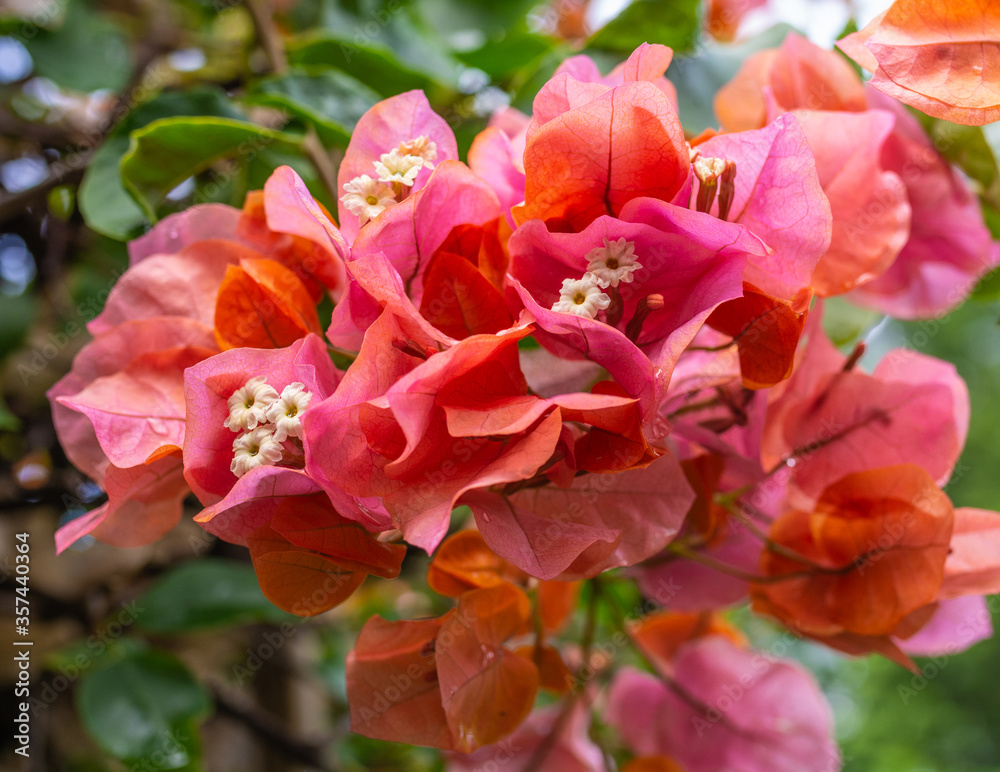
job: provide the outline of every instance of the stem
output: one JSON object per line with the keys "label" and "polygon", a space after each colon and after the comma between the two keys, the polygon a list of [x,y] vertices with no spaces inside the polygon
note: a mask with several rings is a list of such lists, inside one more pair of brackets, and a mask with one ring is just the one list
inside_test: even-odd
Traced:
{"label": "stem", "polygon": [[764,531],[732,501],[720,503],[725,509],[747,527],[751,533],[763,542],[767,549],[790,560],[800,563],[818,571],[827,571],[827,568],[818,564],[801,554],[771,539],[768,534]]}
{"label": "stem", "polygon": [[[282,35],[275,25],[270,9],[265,0],[245,0],[245,4],[251,16],[258,39],[267,57],[270,70],[278,76],[288,73],[289,66]],[[313,125],[309,124],[302,141],[303,151],[315,169],[332,202],[336,203],[338,196],[337,173],[328,153],[323,147]]]}
{"label": "stem", "polygon": [[[758,584],[772,584],[792,579],[805,577],[814,574],[815,570],[793,572],[774,576],[764,576],[748,573],[729,564],[699,552],[690,549],[684,545],[674,543],[668,546],[667,550],[676,556],[688,559],[712,569],[741,580]],[[650,565],[651,561],[646,561],[643,565]],[[818,569],[828,571],[830,569]]]}
{"label": "stem", "polygon": [[303,139],[303,149],[316,171],[332,202],[336,204],[338,196],[337,172],[328,153],[323,146],[317,134],[314,126],[310,124]]}
{"label": "stem", "polygon": [[[627,622],[619,606],[611,601],[608,605],[615,618],[616,625],[625,636],[631,646],[671,691],[704,717],[708,716],[713,709],[684,688],[669,674],[664,671],[654,658],[650,656],[634,638],[628,628]],[[732,725],[722,714],[720,721],[733,731],[739,731],[739,727]]]}
{"label": "stem", "polygon": [[288,71],[288,63],[282,39],[280,33],[274,24],[270,9],[265,0],[245,0],[245,4],[251,16],[258,39],[262,46],[268,59],[270,69],[276,74],[282,75]]}
{"label": "stem", "polygon": [[[586,691],[582,689],[578,692],[571,692],[564,698],[561,710],[550,730],[523,768],[522,772],[539,772],[554,747],[566,725],[578,699],[582,698]],[[581,642],[582,654],[582,662],[577,679],[583,681],[582,676],[589,665],[590,655],[596,630],[597,608],[600,597],[600,580],[596,577],[590,580],[591,594],[589,599]]]}

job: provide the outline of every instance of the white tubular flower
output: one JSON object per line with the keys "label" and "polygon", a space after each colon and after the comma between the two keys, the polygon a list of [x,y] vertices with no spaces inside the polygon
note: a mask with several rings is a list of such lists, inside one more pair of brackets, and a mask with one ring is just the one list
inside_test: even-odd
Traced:
{"label": "white tubular flower", "polygon": [[266,416],[267,409],[279,398],[277,391],[264,381],[264,377],[256,377],[250,379],[242,388],[238,389],[228,400],[229,416],[224,422],[224,426],[235,432],[254,429],[267,421]]}
{"label": "white tubular flower", "polygon": [[630,283],[634,280],[633,273],[643,267],[637,261],[634,254],[634,242],[626,242],[625,238],[620,238],[616,241],[610,241],[605,238],[603,247],[599,247],[592,250],[586,256],[589,262],[588,271],[594,274],[600,287],[617,287],[621,282]]}
{"label": "white tubular flower", "polygon": [[384,183],[390,183],[397,182],[407,187],[412,186],[418,173],[425,164],[422,157],[415,155],[402,154],[397,148],[389,152],[381,155],[380,161],[374,162],[375,169],[379,176],[379,180]]}
{"label": "white tubular flower", "polygon": [[423,166],[429,169],[433,169],[435,165],[431,162],[437,158],[437,154],[436,143],[424,135],[422,135],[408,141],[400,143],[397,149],[400,154],[420,157],[423,161]]}
{"label": "white tubular flower", "polygon": [[267,420],[274,424],[274,439],[278,442],[284,442],[289,436],[301,437],[301,426],[300,417],[307,407],[312,397],[312,393],[304,390],[304,384],[297,382],[288,385],[283,390],[279,399],[271,405],[266,414]]}
{"label": "white tubular flower", "polygon": [[560,290],[560,299],[552,307],[553,311],[573,314],[584,317],[595,318],[599,310],[607,309],[612,299],[602,292],[598,284],[597,277],[591,273],[587,273],[580,279],[565,279]]}
{"label": "white tubular flower", "polygon": [[344,184],[345,195],[340,199],[351,213],[358,217],[361,225],[376,217],[387,208],[396,203],[395,194],[391,187],[373,179],[368,175],[361,175]]}
{"label": "white tubular flower", "polygon": [[260,426],[243,434],[235,440],[233,444],[234,458],[231,464],[231,471],[238,479],[252,469],[265,465],[274,465],[282,459],[282,449],[280,443],[274,438],[273,427],[267,426]]}

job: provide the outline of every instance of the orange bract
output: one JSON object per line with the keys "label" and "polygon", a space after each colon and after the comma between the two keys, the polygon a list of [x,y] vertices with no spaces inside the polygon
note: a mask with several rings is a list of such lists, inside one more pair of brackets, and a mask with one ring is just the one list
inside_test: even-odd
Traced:
{"label": "orange bract", "polygon": [[311,332],[320,333],[320,326],[314,302],[305,286],[296,274],[276,261],[268,259],[241,259],[239,264],[228,266],[218,293],[215,312],[215,332],[217,341],[222,349],[241,347],[258,348],[283,348]]}
{"label": "orange bract", "polygon": [[534,663],[517,655],[501,646],[507,638],[526,632],[529,626],[530,605],[525,593],[507,583],[493,587],[471,591],[461,598],[455,614],[446,620],[437,639],[437,660],[442,702],[457,750],[467,752],[498,741],[515,730],[528,715],[533,707],[539,684],[539,673]]}
{"label": "orange bract", "polygon": [[627,764],[622,768],[621,772],[685,772],[685,768],[668,757],[658,755],[656,756],[647,756],[634,759]]}
{"label": "orange bract", "polygon": [[412,621],[388,621],[374,615],[363,627],[353,651],[348,654],[346,662],[346,680],[352,731],[371,738],[443,748],[453,748],[451,733],[447,724],[438,683],[435,648],[437,635],[453,612],[439,619]]}
{"label": "orange bract", "polygon": [[462,255],[451,252],[438,252],[429,264],[424,277],[424,286],[420,307],[421,315],[443,333],[457,339],[463,339],[471,335],[484,333],[491,334],[510,327],[513,320],[508,310],[502,294],[477,267]]}
{"label": "orange bract", "polygon": [[769,578],[788,576],[786,580],[756,583],[751,590],[755,610],[772,614],[797,632],[820,637],[848,634],[879,636],[893,634],[907,615],[934,601],[941,584],[953,526],[952,503],[923,469],[914,465],[899,465],[848,475],[826,489],[812,512],[790,511],[772,525],[770,537],[777,544],[802,556],[802,560],[769,549],[764,551],[761,564],[762,573]]}
{"label": "orange bract", "polygon": [[863,30],[845,38],[838,45],[862,66],[875,67],[871,85],[889,95],[932,116],[967,125],[983,125],[1000,119],[1000,8],[994,0],[958,0],[946,2],[930,2],[926,0],[896,0],[884,15],[875,19]]}
{"label": "orange bract", "polygon": [[537,592],[537,601],[544,631],[549,632],[555,632],[561,629],[573,611],[582,582],[578,581],[566,582],[553,580],[540,582]]}
{"label": "orange bract", "polygon": [[262,591],[267,598],[280,608],[301,616],[313,616],[334,607],[348,598],[364,581],[365,575],[340,566],[321,555],[293,545],[266,525],[252,533],[247,540],[251,558]]}
{"label": "orange bract", "polygon": [[739,646],[746,646],[746,639],[738,629],[729,623],[719,614],[712,612],[666,612],[651,615],[643,619],[631,633],[632,637],[647,656],[656,661],[666,664],[670,662],[680,647],[689,641],[709,635],[723,635]]}
{"label": "orange bract", "polygon": [[522,571],[494,553],[487,545],[477,530],[460,531],[447,538],[437,551],[428,569],[427,579],[429,587],[443,596],[457,597],[470,590],[498,585],[507,582],[523,582],[527,577]]}
{"label": "orange bract", "polygon": [[738,348],[742,381],[747,389],[760,389],[772,386],[791,376],[795,353],[807,315],[811,293],[805,289],[790,301],[772,297],[749,283],[744,283],[744,296],[723,303],[709,317],[708,324],[716,330],[733,337]]}
{"label": "orange bract", "polygon": [[533,662],[538,669],[540,687],[549,691],[559,694],[565,693],[572,685],[573,675],[565,663],[558,649],[546,644],[541,646],[527,645],[517,648],[515,654]]}
{"label": "orange bract", "polygon": [[344,519],[335,512],[324,493],[308,497],[283,499],[274,512],[271,522],[253,532],[247,539],[252,560],[263,592],[270,600],[283,609],[299,615],[310,616],[323,612],[344,601],[358,588],[368,573],[391,579],[397,576],[406,551],[404,546],[379,542],[358,523]]}

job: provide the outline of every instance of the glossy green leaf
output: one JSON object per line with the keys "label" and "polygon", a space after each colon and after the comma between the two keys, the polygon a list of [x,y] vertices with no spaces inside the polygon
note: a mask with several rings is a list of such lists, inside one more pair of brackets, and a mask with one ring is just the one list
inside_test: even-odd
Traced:
{"label": "glossy green leaf", "polygon": [[260,82],[247,98],[248,102],[280,108],[315,127],[322,142],[327,145],[346,147],[353,129],[360,117],[376,102],[380,99],[379,95],[362,83],[343,73],[331,70],[312,72],[299,71]]}
{"label": "glossy green leaf", "polygon": [[161,769],[178,769],[189,767],[198,754],[199,745],[194,722],[211,710],[210,696],[180,661],[165,652],[148,650],[126,656],[108,667],[89,673],[82,678],[76,694],[77,712],[86,731],[103,750],[117,758],[133,762],[148,761]]}
{"label": "glossy green leaf", "polygon": [[131,133],[129,149],[121,159],[120,170],[125,187],[133,196],[146,216],[154,222],[157,218],[157,209],[171,190],[186,179],[207,169],[219,159],[231,158],[240,163],[249,163],[268,147],[296,149],[301,142],[294,135],[271,130],[245,121],[207,116],[163,118]]}
{"label": "glossy green leaf", "polygon": [[498,37],[491,38],[479,47],[471,50],[457,53],[456,57],[464,64],[484,71],[493,79],[498,81],[507,79],[519,71],[539,61],[555,47],[557,43],[555,39],[522,29],[515,28],[501,33]]}
{"label": "glossy green leaf", "polygon": [[588,47],[618,52],[626,56],[644,42],[662,43],[669,46],[679,53],[689,52],[695,48],[700,33],[699,0],[634,0],[624,10],[593,35],[588,42]]}
{"label": "glossy green leaf", "polygon": [[283,621],[295,618],[277,609],[261,592],[254,571],[250,565],[222,559],[203,558],[181,564],[170,571],[136,601],[137,608],[142,609],[137,624],[141,628],[154,633],[178,633],[262,621]]}
{"label": "glossy green leaf", "polygon": [[[87,224],[91,229],[116,240],[123,241],[139,235],[149,223],[142,210],[125,188],[120,175],[119,166],[122,156],[129,150],[129,133],[155,120],[172,116],[193,115],[209,115],[235,118],[239,115],[230,104],[224,93],[219,89],[199,88],[184,92],[166,93],[133,108],[111,132],[90,158],[78,195],[78,205]],[[70,156],[67,162],[87,162],[86,157],[75,158]]]}
{"label": "glossy green leaf", "polygon": [[48,78],[64,88],[76,91],[89,92],[101,89],[120,91],[128,83],[132,66],[128,42],[119,28],[104,17],[93,12],[82,2],[65,3],[66,11],[62,25],[52,30],[34,28],[37,34],[22,40],[34,61],[34,74]]}
{"label": "glossy green leaf", "polygon": [[413,89],[424,89],[433,102],[454,93],[458,76],[458,63],[446,53],[446,48],[431,30],[422,29],[402,5],[394,11],[384,9],[370,16],[360,17],[346,16],[327,25],[327,29],[292,40],[288,46],[289,61],[294,65],[331,67],[346,73],[365,84],[384,97]]}

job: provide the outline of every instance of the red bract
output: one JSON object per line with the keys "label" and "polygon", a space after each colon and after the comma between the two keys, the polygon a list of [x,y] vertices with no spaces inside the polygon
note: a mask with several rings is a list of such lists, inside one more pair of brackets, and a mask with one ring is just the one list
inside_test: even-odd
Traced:
{"label": "red bract", "polygon": [[533,123],[529,129],[524,158],[526,181],[524,207],[514,211],[518,222],[541,218],[554,230],[582,230],[599,215],[618,215],[624,205],[634,198],[648,196],[670,201],[687,183],[690,165],[683,132],[669,97],[654,84],[644,80],[628,81],[609,89],[601,84],[579,82],[568,74],[557,76],[536,98]]}
{"label": "red bract", "polygon": [[382,390],[354,391],[353,380],[346,381],[334,397],[313,409],[307,420],[307,471],[329,491],[342,491],[356,498],[380,497],[395,524],[410,542],[431,551],[445,535],[452,507],[465,490],[528,479],[552,456],[561,432],[561,420],[542,400],[526,396],[526,386],[516,365],[517,341],[527,330],[500,336],[473,336],[438,354],[417,348],[414,355],[401,352],[408,338],[397,338],[386,313],[387,324],[370,327],[358,362],[377,356],[377,350],[396,349],[402,372]]}

